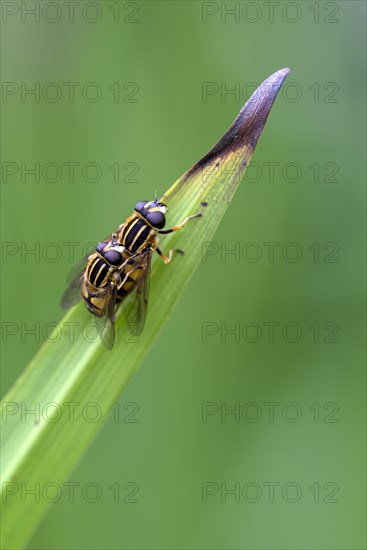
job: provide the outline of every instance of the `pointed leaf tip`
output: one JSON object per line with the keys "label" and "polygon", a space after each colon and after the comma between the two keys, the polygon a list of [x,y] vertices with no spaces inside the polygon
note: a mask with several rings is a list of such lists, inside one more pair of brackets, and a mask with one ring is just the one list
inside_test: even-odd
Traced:
{"label": "pointed leaf tip", "polygon": [[231,126],[218,142],[209,150],[209,152],[184,175],[185,179],[195,173],[198,169],[202,169],[211,161],[218,157],[224,157],[241,149],[246,149],[246,159],[248,161],[254,151],[276,97],[285,79],[290,72],[290,68],[284,68],[274,73],[265,80],[255,91],[242,108]]}

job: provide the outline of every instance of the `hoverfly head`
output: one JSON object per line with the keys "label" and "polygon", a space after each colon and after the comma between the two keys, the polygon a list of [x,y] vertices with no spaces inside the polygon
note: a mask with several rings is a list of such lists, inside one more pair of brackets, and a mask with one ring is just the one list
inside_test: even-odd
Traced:
{"label": "hoverfly head", "polygon": [[153,228],[158,229],[162,229],[165,225],[166,222],[165,215],[168,211],[168,207],[157,199],[153,201],[144,201],[138,202],[135,206],[135,211],[139,213]]}

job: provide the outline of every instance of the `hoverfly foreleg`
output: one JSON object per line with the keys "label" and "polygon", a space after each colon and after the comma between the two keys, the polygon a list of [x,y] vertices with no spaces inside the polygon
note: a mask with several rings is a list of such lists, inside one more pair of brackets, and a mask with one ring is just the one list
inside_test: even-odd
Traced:
{"label": "hoverfly foreleg", "polygon": [[171,261],[173,253],[176,252],[182,254],[184,254],[184,251],[180,249],[173,249],[169,250],[168,256],[165,255],[162,250],[158,247],[157,246],[156,251],[160,256],[165,263],[166,264],[167,264]]}
{"label": "hoverfly foreleg", "polygon": [[176,231],[182,228],[186,223],[192,219],[199,217],[200,217],[204,214],[200,213],[197,213],[197,214],[187,217],[184,221],[177,225],[172,227],[172,228],[164,230],[159,230],[158,233],[161,234],[168,234]]}
{"label": "hoverfly foreleg", "polygon": [[129,279],[129,278],[133,272],[134,273],[138,268],[139,270],[139,265],[135,266],[129,271],[125,273],[124,272],[121,268],[122,268],[129,264],[134,266],[134,261],[130,261],[137,256],[142,255],[140,254],[135,254],[132,256],[125,262],[120,266],[120,279],[118,282],[117,287],[119,291],[125,284]]}

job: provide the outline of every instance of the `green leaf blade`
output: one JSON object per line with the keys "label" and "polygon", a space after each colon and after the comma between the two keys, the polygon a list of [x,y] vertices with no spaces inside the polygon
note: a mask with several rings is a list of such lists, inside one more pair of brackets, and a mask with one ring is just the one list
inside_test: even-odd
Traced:
{"label": "green leaf blade", "polygon": [[[81,329],[93,321],[83,305],[78,305],[66,315],[61,324],[61,337],[56,340],[58,327],[51,338],[56,342],[46,342],[14,386],[1,403],[2,413],[2,543],[4,548],[21,548],[26,544],[44,515],[49,505],[43,498],[38,503],[32,498],[21,501],[21,483],[32,489],[38,482],[41,487],[50,482],[62,484],[81,458],[110,412],[110,408],[117,399],[149,351],[201,260],[203,243],[211,240],[240,182],[253,153],[279,89],[289,73],[289,69],[282,69],[271,76],[258,88],[243,108],[227,132],[211,150],[167,191],[162,199],[170,208],[169,223],[174,216],[173,224],[182,221],[186,216],[201,212],[203,216],[192,221],[180,231],[161,240],[164,251],[177,247],[186,250],[185,256],[176,256],[168,267],[157,257],[152,267],[149,309],[146,326],[141,336],[134,341],[124,333],[122,316],[116,321],[117,341],[112,351],[106,351],[101,342],[90,343]],[[83,404],[96,402],[101,409],[101,417],[97,423],[87,422],[83,416]],[[36,423],[31,415],[21,418],[24,407],[28,410],[36,408],[43,412]],[[70,403],[77,403],[71,421]],[[74,341],[71,337],[73,326],[77,328]],[[127,300],[126,311],[131,306]]]}

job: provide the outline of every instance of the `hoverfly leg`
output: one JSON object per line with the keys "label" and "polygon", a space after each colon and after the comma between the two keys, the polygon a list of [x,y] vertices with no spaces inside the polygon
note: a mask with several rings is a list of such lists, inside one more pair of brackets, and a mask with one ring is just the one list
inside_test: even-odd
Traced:
{"label": "hoverfly leg", "polygon": [[156,251],[160,256],[164,262],[166,264],[170,263],[171,260],[174,252],[182,254],[184,254],[184,251],[180,249],[170,249],[167,257],[159,247],[158,248],[157,246]]}
{"label": "hoverfly leg", "polygon": [[182,222],[179,224],[169,229],[156,231],[160,234],[168,234],[176,231],[180,229],[187,223],[192,219],[200,217],[204,216],[203,215],[202,213],[197,213],[197,214],[189,216]]}

